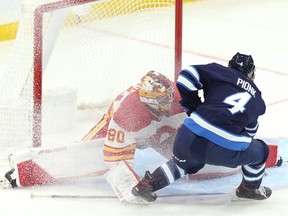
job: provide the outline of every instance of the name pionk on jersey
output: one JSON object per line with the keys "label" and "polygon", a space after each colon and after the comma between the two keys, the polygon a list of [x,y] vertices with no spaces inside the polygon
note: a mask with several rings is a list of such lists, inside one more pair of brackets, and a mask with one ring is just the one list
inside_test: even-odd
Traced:
{"label": "name pionk on jersey", "polygon": [[252,87],[250,83],[240,78],[238,78],[237,83],[238,87],[239,86],[248,92],[255,98],[256,90]]}

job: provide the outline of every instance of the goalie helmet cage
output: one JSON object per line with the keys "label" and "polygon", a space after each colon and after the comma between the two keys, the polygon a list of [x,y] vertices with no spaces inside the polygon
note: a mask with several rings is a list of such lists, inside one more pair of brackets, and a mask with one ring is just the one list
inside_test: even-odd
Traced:
{"label": "goalie helmet cage", "polygon": [[61,91],[64,87],[77,88],[78,100],[78,108],[95,108],[107,105],[120,93],[134,83],[138,83],[142,76],[150,70],[157,70],[171,79],[175,79],[181,69],[182,57],[182,0],[77,0],[46,0],[42,1],[32,0],[23,0],[22,15],[19,28],[8,67],[8,73],[1,75],[0,86],[0,112],[1,128],[0,137],[1,145],[18,145],[23,142],[25,146],[38,147],[42,145],[43,105],[45,98],[45,91],[57,90]]}

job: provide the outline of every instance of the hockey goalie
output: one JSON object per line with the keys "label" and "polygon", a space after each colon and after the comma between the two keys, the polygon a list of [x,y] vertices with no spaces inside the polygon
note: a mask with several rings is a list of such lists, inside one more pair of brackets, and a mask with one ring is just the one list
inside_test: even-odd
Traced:
{"label": "hockey goalie", "polygon": [[[142,78],[140,83],[132,86],[122,93],[118,95],[107,111],[96,125],[78,143],[48,148],[30,148],[25,151],[15,152],[9,156],[9,161],[12,169],[5,174],[5,178],[11,187],[23,187],[55,183],[87,177],[91,177],[104,174],[121,162],[125,161],[132,168],[136,149],[144,149],[150,147],[169,160],[172,156],[172,151],[173,143],[177,130],[180,126],[187,115],[179,104],[180,97],[178,93],[175,89],[175,84],[163,75],[155,71],[150,71]],[[190,179],[203,179],[219,177],[237,173],[238,169],[226,168],[207,165],[201,172],[194,176]],[[274,166],[275,161],[271,162]]]}

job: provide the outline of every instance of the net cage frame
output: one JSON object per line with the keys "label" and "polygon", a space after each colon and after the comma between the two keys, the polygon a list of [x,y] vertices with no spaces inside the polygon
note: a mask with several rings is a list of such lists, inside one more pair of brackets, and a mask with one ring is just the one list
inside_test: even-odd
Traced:
{"label": "net cage frame", "polygon": [[[32,137],[32,147],[40,147],[42,140],[42,87],[42,81],[43,73],[42,69],[43,51],[43,18],[45,13],[74,6],[95,2],[99,2],[101,0],[62,0],[54,2],[48,3],[37,6],[34,11],[34,19],[33,42],[33,51],[34,49],[33,58],[33,96]],[[175,0],[175,27],[174,54],[174,80],[178,75],[182,66],[182,38],[183,6],[183,0]]]}

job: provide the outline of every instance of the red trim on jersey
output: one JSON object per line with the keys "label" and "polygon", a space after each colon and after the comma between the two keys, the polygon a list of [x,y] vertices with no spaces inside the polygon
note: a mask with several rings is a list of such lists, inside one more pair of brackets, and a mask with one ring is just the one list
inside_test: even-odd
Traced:
{"label": "red trim on jersey", "polygon": [[107,162],[116,162],[124,160],[133,160],[136,148],[136,144],[134,144],[121,148],[109,147],[111,146],[104,145],[104,151],[103,149],[104,157],[104,161]]}

